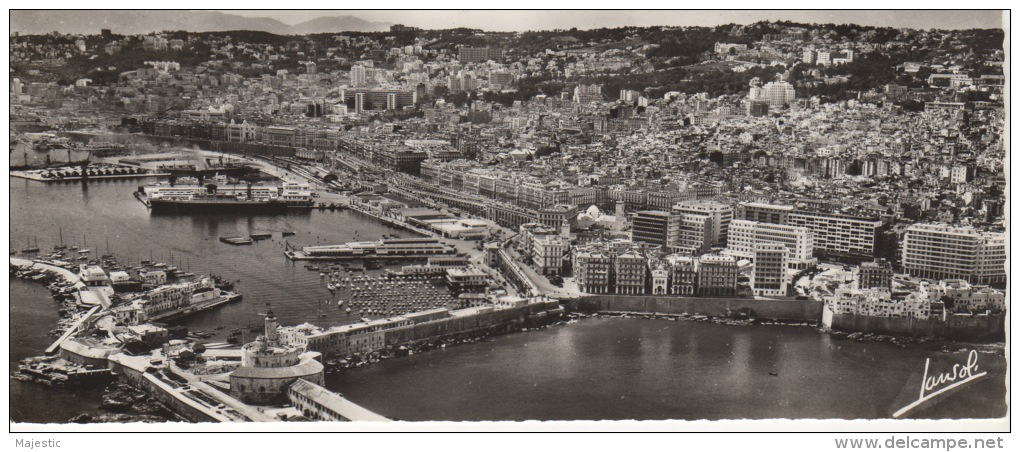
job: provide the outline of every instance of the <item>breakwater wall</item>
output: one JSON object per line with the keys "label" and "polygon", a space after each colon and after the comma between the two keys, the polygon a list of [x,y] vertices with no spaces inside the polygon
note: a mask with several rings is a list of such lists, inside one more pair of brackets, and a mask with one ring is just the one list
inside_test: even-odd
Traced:
{"label": "breakwater wall", "polygon": [[179,416],[191,422],[223,422],[227,420],[223,417],[218,417],[201,406],[175,390],[171,385],[152,374],[138,370],[120,361],[115,354],[109,361],[109,368],[118,376],[119,380],[143,391]]}
{"label": "breakwater wall", "polygon": [[948,315],[945,321],[938,319],[924,319],[893,317],[880,317],[838,314],[832,314],[831,328],[839,331],[887,334],[909,336],[932,336],[954,340],[975,341],[1003,341],[1005,337],[1004,329],[1005,315],[972,316],[968,315]]}
{"label": "breakwater wall", "polygon": [[744,311],[752,318],[788,321],[798,321],[817,322],[822,320],[823,301],[785,299],[761,300],[742,298],[667,297],[659,296],[591,295],[587,295],[564,302],[571,311],[588,312],[627,312],[652,314],[656,313],[677,315],[685,313],[693,315],[698,314],[713,316],[728,316]]}

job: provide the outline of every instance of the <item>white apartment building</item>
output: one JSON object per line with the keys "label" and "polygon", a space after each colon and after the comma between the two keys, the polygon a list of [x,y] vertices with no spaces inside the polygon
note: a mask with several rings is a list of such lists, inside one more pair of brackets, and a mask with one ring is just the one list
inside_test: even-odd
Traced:
{"label": "white apartment building", "polygon": [[963,279],[975,284],[992,284],[1006,282],[1004,262],[1006,257],[1004,233],[981,232],[971,227],[952,227],[947,225],[922,223],[911,226],[905,231],[902,243],[902,265],[905,272],[916,277],[935,279]]}
{"label": "white apartment building", "polygon": [[561,237],[554,235],[536,236],[533,241],[533,247],[532,258],[535,270],[539,273],[545,275],[558,275],[562,272],[563,257],[569,249],[569,241]]}
{"label": "white apartment building", "polygon": [[814,233],[815,253],[822,253],[857,256],[870,258],[874,255],[876,230],[880,228],[882,224],[880,220],[876,220],[833,213],[802,211],[793,211],[789,213],[788,224],[794,226],[806,227]]}
{"label": "white apartment building", "polygon": [[708,250],[713,242],[712,225],[712,219],[709,215],[693,214],[684,214],[679,216],[679,220],[676,228],[669,231],[675,233],[675,237],[668,240],[672,251],[674,252],[692,255],[701,253]]}
{"label": "white apartment building", "polygon": [[701,200],[690,200],[681,202],[675,205],[672,210],[677,213],[684,215],[689,214],[707,216],[709,219],[708,223],[710,244],[717,244],[725,241],[727,236],[729,225],[733,217],[733,208],[731,205],[713,201]]}
{"label": "white apartment building", "polygon": [[759,243],[754,250],[754,266],[752,286],[755,296],[783,296],[787,294],[787,287],[788,283],[786,274],[788,265],[787,261],[789,252],[784,244],[776,243]]}
{"label": "white apartment building", "polygon": [[812,257],[814,248],[814,235],[810,229],[803,227],[743,220],[734,220],[730,223],[727,243],[727,247],[733,255],[746,258],[753,258],[756,244],[767,243],[774,243],[783,245],[788,251],[788,268],[795,269],[802,269],[813,265],[817,261]]}

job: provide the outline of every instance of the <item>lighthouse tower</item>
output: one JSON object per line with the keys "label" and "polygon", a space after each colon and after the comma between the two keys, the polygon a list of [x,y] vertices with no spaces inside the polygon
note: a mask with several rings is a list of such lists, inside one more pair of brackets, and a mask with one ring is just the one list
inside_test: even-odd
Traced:
{"label": "lighthouse tower", "polygon": [[265,319],[265,329],[264,333],[265,339],[264,343],[268,347],[275,347],[279,346],[279,341],[278,322],[271,308],[267,312]]}

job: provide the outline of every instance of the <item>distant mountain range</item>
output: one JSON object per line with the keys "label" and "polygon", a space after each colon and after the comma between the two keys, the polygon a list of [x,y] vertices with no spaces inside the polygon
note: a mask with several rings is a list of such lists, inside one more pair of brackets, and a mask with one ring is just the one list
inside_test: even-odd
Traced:
{"label": "distant mountain range", "polygon": [[54,31],[73,34],[99,34],[101,29],[109,29],[116,34],[131,35],[170,30],[179,30],[198,32],[245,30],[266,32],[282,35],[298,35],[347,31],[370,32],[389,30],[390,22],[370,22],[353,16],[321,17],[293,25],[289,25],[272,18],[242,16],[212,11],[117,10],[110,11],[92,10],[11,10],[10,15],[11,32],[23,34],[44,34]]}

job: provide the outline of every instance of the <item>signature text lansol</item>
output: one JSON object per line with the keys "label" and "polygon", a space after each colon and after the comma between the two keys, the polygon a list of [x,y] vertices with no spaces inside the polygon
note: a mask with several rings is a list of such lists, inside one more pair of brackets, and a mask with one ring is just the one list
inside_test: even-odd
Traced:
{"label": "signature text lansol", "polygon": [[936,376],[929,376],[930,358],[926,359],[924,372],[918,399],[894,413],[893,417],[900,417],[927,401],[936,397],[952,389],[985,376],[988,372],[975,373],[978,369],[977,361],[978,355],[976,350],[972,350],[968,355],[966,364],[955,364],[950,372],[941,373]]}

